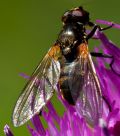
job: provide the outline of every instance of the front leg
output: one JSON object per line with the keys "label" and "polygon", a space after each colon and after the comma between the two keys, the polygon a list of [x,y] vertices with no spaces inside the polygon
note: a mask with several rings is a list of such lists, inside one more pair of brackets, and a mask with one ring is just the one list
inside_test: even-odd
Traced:
{"label": "front leg", "polygon": [[93,36],[98,28],[99,28],[100,31],[100,26],[98,25],[94,25],[94,26],[90,33],[87,35],[86,40],[87,40],[93,37]]}
{"label": "front leg", "polygon": [[89,34],[87,35],[86,40],[90,39],[91,38],[92,38],[98,28],[100,30],[98,31],[103,31],[109,29],[113,27],[114,23],[111,23],[113,24],[107,27],[103,28],[102,28],[98,25],[94,24],[93,28]]}

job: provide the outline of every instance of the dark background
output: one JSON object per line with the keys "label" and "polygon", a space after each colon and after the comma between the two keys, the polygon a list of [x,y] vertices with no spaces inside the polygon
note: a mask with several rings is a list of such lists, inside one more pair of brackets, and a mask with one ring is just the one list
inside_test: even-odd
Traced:
{"label": "dark background", "polygon": [[[60,1],[54,0],[5,0],[1,0],[0,5],[0,136],[3,136],[3,128],[5,124],[9,125],[16,136],[29,136],[28,130],[26,129],[26,125],[18,128],[14,128],[11,122],[11,116],[13,108],[22,88],[25,84],[26,80],[19,76],[19,73],[23,72],[29,75],[31,74],[33,70],[44,55],[56,39],[59,32],[61,28],[62,24],[60,19],[62,14],[68,9],[81,5],[90,12],[91,21],[95,21],[97,19],[103,19],[116,22],[116,23],[120,23],[120,0],[58,0]],[[120,30],[118,30],[113,28],[105,32],[109,38],[119,46],[120,44]],[[89,46],[96,45],[91,39]],[[59,109],[59,106],[57,106],[57,102],[54,102],[60,113],[62,109]]]}

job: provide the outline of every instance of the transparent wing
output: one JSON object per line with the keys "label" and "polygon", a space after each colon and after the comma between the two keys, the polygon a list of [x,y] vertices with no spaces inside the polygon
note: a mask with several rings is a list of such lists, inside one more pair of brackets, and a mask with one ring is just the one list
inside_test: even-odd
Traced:
{"label": "transparent wing", "polygon": [[101,118],[102,110],[102,97],[100,85],[92,60],[90,55],[89,54],[87,58],[82,58],[80,55],[80,58],[76,63],[70,72],[69,76],[70,75],[71,76],[69,82],[69,86],[71,93],[73,99],[76,104],[76,107],[80,114],[86,119],[89,124],[93,126],[94,125],[98,123],[100,116]]}
{"label": "transparent wing", "polygon": [[38,66],[32,75],[30,80],[28,82],[23,90],[23,91],[18,100],[14,109],[13,116],[12,118],[14,126],[19,126],[23,124],[35,115],[35,114],[40,112],[40,110],[52,96],[58,82],[60,73],[60,65],[58,61],[57,60],[58,54],[60,51],[59,47],[57,46],[53,46],[43,59],[41,63]]}

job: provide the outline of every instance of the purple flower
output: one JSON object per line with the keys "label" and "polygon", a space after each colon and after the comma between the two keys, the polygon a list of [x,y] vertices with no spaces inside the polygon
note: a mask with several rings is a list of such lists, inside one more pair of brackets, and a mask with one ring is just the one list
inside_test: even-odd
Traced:
{"label": "purple flower", "polygon": [[[62,117],[59,116],[56,111],[51,102],[48,102],[46,106],[48,110],[48,111],[44,110],[42,111],[42,115],[47,123],[48,127],[47,129],[44,128],[41,121],[39,116],[35,115],[31,120],[34,127],[29,126],[28,124],[28,128],[32,136],[120,136],[120,105],[119,101],[120,95],[119,87],[120,83],[120,68],[119,70],[120,62],[120,49],[115,46],[104,34],[103,32],[97,31],[95,35],[100,41],[101,39],[101,45],[97,48],[95,48],[95,51],[98,52],[102,49],[104,54],[108,54],[112,56],[112,58],[96,58],[97,61],[96,61],[95,65],[96,69],[100,82],[102,90],[102,93],[104,97],[103,102],[103,113],[102,117],[99,121],[99,124],[95,126],[92,128],[87,124],[85,120],[78,112],[76,108],[76,107],[69,105],[66,101],[62,99],[61,95],[58,95],[58,100],[64,105],[65,109],[65,111]],[[9,127],[6,125],[4,129],[6,136],[13,136],[12,132],[11,132]],[[113,61],[111,67],[106,67],[106,64],[111,64],[111,61]],[[114,57],[114,62],[113,60]]]}

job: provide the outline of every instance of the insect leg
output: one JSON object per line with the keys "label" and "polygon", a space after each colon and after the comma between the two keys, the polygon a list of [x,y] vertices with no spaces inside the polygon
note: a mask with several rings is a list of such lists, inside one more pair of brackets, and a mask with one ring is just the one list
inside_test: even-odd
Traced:
{"label": "insect leg", "polygon": [[113,56],[111,55],[101,53],[95,52],[90,52],[91,56],[96,57],[98,57],[109,58],[113,59]]}
{"label": "insect leg", "polygon": [[113,22],[110,26],[103,28],[100,29],[100,31],[103,31],[109,29],[113,27],[114,23]]}
{"label": "insect leg", "polygon": [[109,29],[113,27],[114,23],[111,23],[113,24],[107,27],[103,28],[102,28],[98,25],[94,24],[94,27],[92,22],[91,21],[89,25],[93,26],[93,28],[89,34],[87,35],[86,40],[90,39],[91,38],[92,38],[98,28],[100,30],[98,31],[103,31]]}
{"label": "insect leg", "polygon": [[37,114],[40,116],[42,116],[42,110],[39,110],[41,111]]}
{"label": "insect leg", "polygon": [[120,76],[120,73],[118,73],[114,70],[113,65],[113,64],[115,60],[114,61],[114,56],[106,54],[94,52],[89,53],[92,55],[90,56],[97,57],[110,58],[111,60],[110,64],[109,65],[111,69],[116,75]]}
{"label": "insect leg", "polygon": [[100,29],[100,26],[96,25],[94,25],[94,26],[90,33],[87,35],[86,40],[88,40],[88,39],[92,38],[98,28]]}
{"label": "insect leg", "polygon": [[103,100],[104,100],[108,107],[110,112],[112,111],[112,108],[105,96],[102,96]]}

